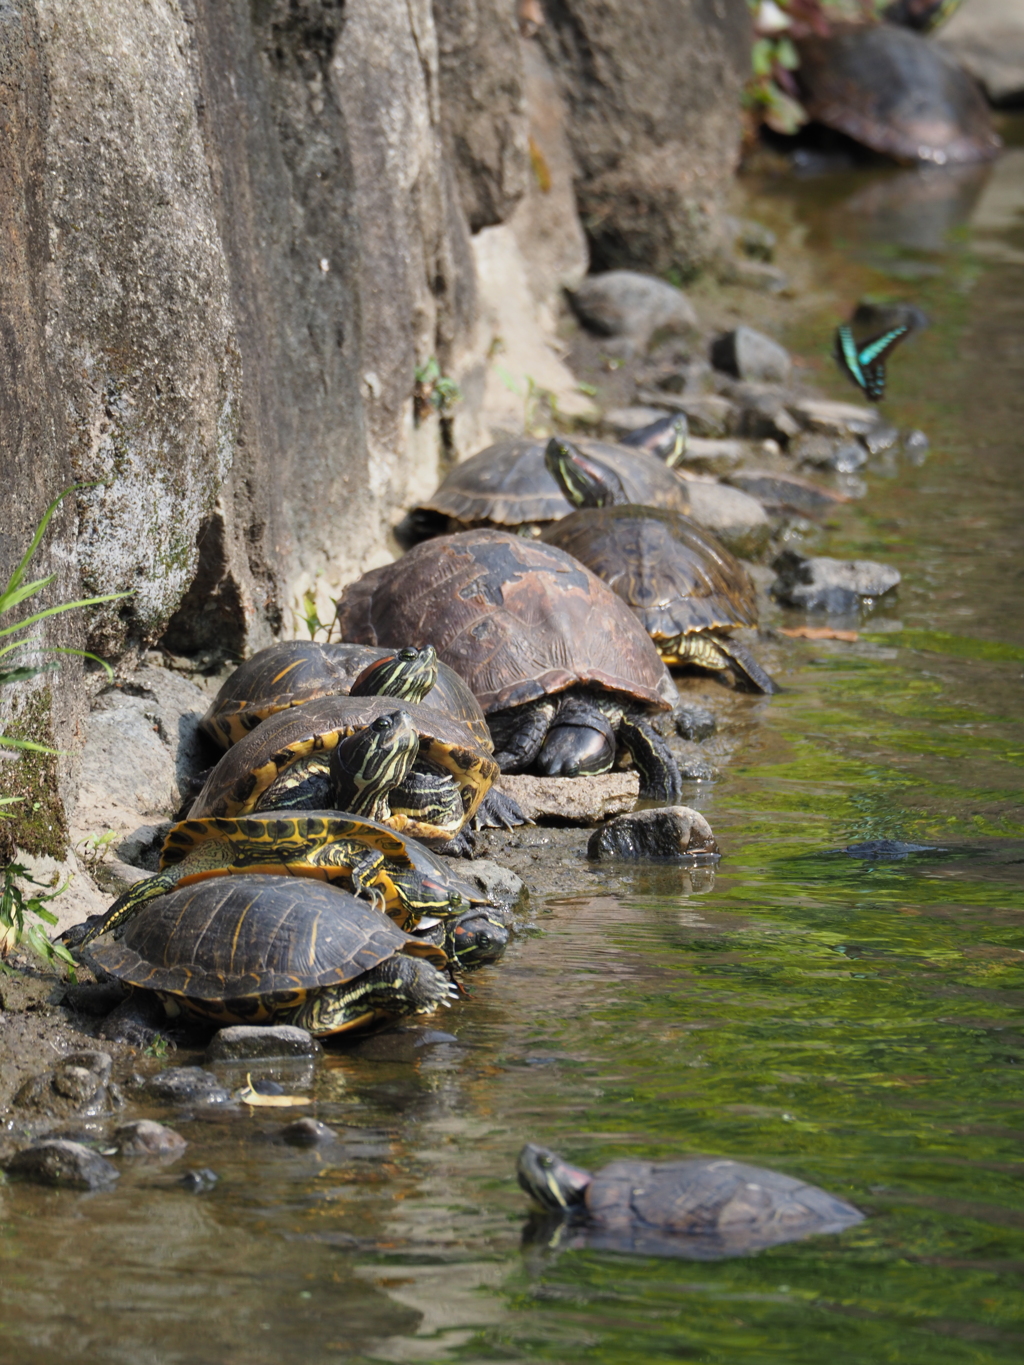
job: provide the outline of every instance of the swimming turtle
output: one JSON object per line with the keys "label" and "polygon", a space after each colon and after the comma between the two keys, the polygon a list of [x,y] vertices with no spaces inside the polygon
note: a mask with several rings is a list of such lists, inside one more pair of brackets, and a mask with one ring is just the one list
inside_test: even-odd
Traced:
{"label": "swimming turtle", "polygon": [[304,878],[242,875],[205,881],[162,896],[143,907],[118,938],[108,934],[91,946],[90,957],[102,970],[137,991],[155,992],[170,1017],[183,1013],[222,1024],[270,1022],[295,1024],[318,1036],[359,1028],[381,1018],[430,1012],[454,998],[455,989],[442,974],[448,962],[442,949],[403,933],[392,921],[364,901],[336,887]]}
{"label": "swimming turtle", "polygon": [[796,41],[800,62],[797,74],[806,110],[814,120],[900,162],[945,165],[965,164],[993,159],[1001,146],[980,88],[952,56],[916,33],[890,23],[873,26],[832,25],[828,36],[811,34]]}
{"label": "swimming turtle", "polygon": [[327,696],[270,716],[224,754],[209,776],[187,817],[191,820],[240,816],[260,811],[297,809],[334,810],[381,821],[394,829],[434,843],[453,841],[477,810],[500,770],[489,752],[460,720],[423,705],[405,702],[398,710],[392,697]]}
{"label": "swimming turtle", "polygon": [[336,617],[344,638],[381,645],[395,639],[433,641],[440,657],[462,675],[483,707],[495,742],[495,756],[503,771],[535,770],[544,775],[573,776],[610,770],[621,747],[630,753],[640,775],[642,797],[676,800],[681,790],[678,767],[666,745],[645,722],[646,714],[673,708],[677,690],[650,639],[623,601],[593,574],[564,552],[500,530],[482,528],[422,542],[397,562],[369,572],[342,593]]}
{"label": "swimming turtle", "polygon": [[433,706],[463,721],[484,745],[491,744],[484,717],[471,692],[453,670],[437,662],[433,650],[384,649],[349,643],[323,643],[312,641],[285,641],[266,647],[236,669],[223,684],[199,726],[222,748],[227,748],[272,714],[329,695],[389,695]]}
{"label": "swimming turtle", "polygon": [[[416,511],[435,515],[441,530],[455,531],[467,527],[490,525],[510,529],[547,523],[567,514],[564,497],[544,464],[545,440],[524,436],[496,442],[453,468],[432,496]],[[629,490],[631,501],[689,511],[687,484],[660,459],[644,450],[579,437],[579,449],[608,461]]]}
{"label": "swimming turtle", "polygon": [[451,918],[474,904],[487,904],[487,898],[418,841],[377,821],[329,811],[280,812],[234,817],[214,817],[180,821],[171,828],[164,841],[158,874],[134,884],[74,942],[83,946],[104,932],[119,931],[148,902],[182,886],[212,878],[244,873],[315,878],[344,886],[390,916],[404,930],[413,931],[423,916]]}
{"label": "swimming turtle", "polygon": [[548,1148],[526,1143],[517,1161],[519,1186],[546,1210],[563,1216],[570,1226],[570,1245],[651,1255],[707,1259],[743,1254],[812,1235],[839,1232],[862,1221],[864,1216],[850,1204],[815,1186],[773,1171],[731,1160],[702,1158],[667,1162],[621,1159],[594,1173],[574,1167]]}
{"label": "swimming turtle", "polygon": [[626,602],[651,637],[666,664],[690,664],[718,672],[730,671],[740,685],[769,694],[779,689],[746,649],[729,638],[731,631],[757,625],[755,589],[738,561],[709,533],[679,512],[630,504],[620,480],[607,464],[553,438],[547,449],[548,467],[569,501],[579,509],[547,529],[542,539],[573,556],[610,586]]}

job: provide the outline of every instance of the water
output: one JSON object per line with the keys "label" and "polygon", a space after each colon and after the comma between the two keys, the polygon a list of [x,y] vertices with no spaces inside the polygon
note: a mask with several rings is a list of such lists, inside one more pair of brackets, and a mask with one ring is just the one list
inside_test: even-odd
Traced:
{"label": "water", "polygon": [[[871,616],[857,644],[779,640],[777,660],[786,691],[769,703],[704,689],[737,718],[726,776],[700,801],[728,854],[712,885],[696,889],[669,868],[645,868],[612,877],[537,845],[533,922],[499,968],[475,977],[472,1000],[435,1023],[453,1036],[382,1060],[376,1042],[331,1058],[314,1077],[284,1077],[342,1137],[319,1155],[278,1142],[283,1110],[150,1114],[172,1120],[192,1144],[182,1163],[126,1171],[114,1192],[85,1196],[14,1186],[0,1189],[0,1359],[20,1364],[185,1365],[547,1361],[631,1365],[667,1359],[726,1365],[982,1365],[1020,1360],[1024,1351],[1024,943],[1022,763],[1024,752],[1024,478],[1024,149],[1012,149],[986,180],[871,173],[760,187],[762,213],[805,230],[824,301],[789,337],[823,386],[848,397],[826,360],[835,302],[870,291],[915,299],[937,324],[894,358],[888,412],[900,426],[921,425],[934,443],[926,464],[875,463],[867,497],[837,518],[821,548],[890,560],[905,574],[898,598]],[[511,1173],[523,1140],[540,1140],[593,1167],[619,1155],[726,1154],[804,1176],[856,1202],[870,1217],[848,1232],[719,1263],[658,1260],[521,1245],[527,1207]],[[878,839],[911,842],[932,850],[873,860],[834,851]],[[211,1166],[220,1180],[208,1194],[189,1194],[175,1183],[183,1166]]]}

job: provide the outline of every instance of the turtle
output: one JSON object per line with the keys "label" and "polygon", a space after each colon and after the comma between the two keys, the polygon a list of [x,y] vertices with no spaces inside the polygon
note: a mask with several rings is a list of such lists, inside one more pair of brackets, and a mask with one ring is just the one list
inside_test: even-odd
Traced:
{"label": "turtle", "polygon": [[666,664],[690,664],[718,672],[730,671],[740,686],[771,695],[778,687],[745,648],[728,637],[735,629],[757,626],[756,595],[749,577],[734,556],[709,533],[680,512],[631,504],[615,472],[600,459],[589,458],[567,443],[552,439],[547,449],[547,465],[569,501],[579,509],[549,527],[541,538],[576,558],[611,587],[627,603],[651,637]]}
{"label": "turtle", "polygon": [[833,25],[827,35],[810,34],[796,41],[800,62],[797,74],[805,108],[812,119],[847,136],[869,148],[907,164],[957,165],[991,160],[1002,147],[981,90],[971,76],[942,48],[909,29],[891,24],[873,26]]}
{"label": "turtle", "polygon": [[619,1159],[595,1173],[573,1166],[545,1147],[529,1143],[521,1150],[516,1167],[520,1187],[548,1212],[560,1215],[568,1226],[570,1246],[706,1260],[743,1254],[813,1235],[839,1232],[862,1221],[864,1215],[849,1203],[813,1185],[774,1171],[727,1159],[702,1158],[662,1162]]}
{"label": "turtle", "polygon": [[484,709],[495,743],[495,757],[503,772],[531,769],[548,776],[571,776],[609,771],[622,747],[631,755],[641,778],[641,797],[675,801],[682,790],[678,767],[666,745],[644,720],[648,713],[673,709],[677,691],[652,642],[628,607],[599,579],[565,552],[503,531],[483,528],[440,537],[420,544],[395,563],[371,571],[341,593],[336,620],[343,638],[380,645],[397,638],[433,642],[439,657],[461,674]]}
{"label": "turtle", "polygon": [[428,1013],[453,999],[456,990],[443,974],[448,962],[442,949],[406,934],[368,903],[339,888],[305,878],[241,875],[200,882],[163,895],[142,908],[119,937],[108,934],[91,946],[89,960],[134,991],[155,992],[170,1017],[184,1014],[221,1024],[266,1022],[296,1024],[318,1037],[366,1026],[379,1018]]}
{"label": "turtle", "polygon": [[678,413],[660,418],[621,437],[621,445],[631,448],[644,450],[670,467],[675,467],[684,459],[688,445],[689,430],[688,421],[684,414]]}
{"label": "turtle", "polygon": [[393,698],[329,696],[272,715],[227,751],[214,768],[188,814],[189,820],[247,815],[254,812],[283,809],[336,810],[381,821],[396,830],[437,844],[453,841],[476,811],[498,774],[498,763],[462,722],[442,712],[409,701],[396,711]]}
{"label": "turtle", "polygon": [[484,716],[470,691],[454,671],[437,662],[432,650],[419,657],[419,651],[384,649],[344,643],[322,643],[314,641],[284,641],[259,651],[227,677],[199,726],[221,749],[230,747],[271,714],[329,695],[390,695],[424,703],[451,714],[467,724],[482,744],[491,744]]}
{"label": "turtle", "polygon": [[428,923],[425,917],[413,934],[418,940],[430,942],[443,949],[449,961],[450,969],[468,970],[491,964],[499,959],[508,943],[511,914],[499,908],[475,906],[454,917]]}
{"label": "turtle", "polygon": [[[473,526],[494,526],[507,529],[523,528],[539,534],[538,525],[560,519],[568,510],[559,488],[544,465],[545,441],[527,435],[496,442],[453,468],[432,496],[412,514],[434,517],[440,531],[454,531]],[[688,512],[689,504],[686,482],[660,459],[642,449],[582,438],[577,443],[582,450],[608,461],[630,492],[632,501]]]}
{"label": "turtle", "polygon": [[423,916],[451,918],[474,904],[488,904],[487,898],[418,841],[378,821],[327,811],[278,812],[235,817],[214,817],[176,822],[165,837],[158,874],[133,884],[85,933],[70,940],[81,947],[102,933],[118,931],[148,902],[180,887],[211,878],[245,873],[315,878],[344,886],[388,915],[406,931],[414,930]]}

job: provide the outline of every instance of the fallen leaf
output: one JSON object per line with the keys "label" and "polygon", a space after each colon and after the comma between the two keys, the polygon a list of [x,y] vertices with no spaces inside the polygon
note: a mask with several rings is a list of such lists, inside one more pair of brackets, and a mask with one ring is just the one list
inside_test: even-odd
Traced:
{"label": "fallen leaf", "polygon": [[274,1107],[304,1105],[310,1103],[309,1098],[280,1094],[262,1094],[256,1091],[253,1086],[250,1073],[247,1077],[247,1085],[237,1092],[237,1098],[247,1105],[256,1106]]}
{"label": "fallen leaf", "polygon": [[850,630],[839,630],[822,627],[805,627],[790,629],[780,629],[779,633],[788,637],[813,640],[830,639],[852,642],[858,641],[858,632]]}

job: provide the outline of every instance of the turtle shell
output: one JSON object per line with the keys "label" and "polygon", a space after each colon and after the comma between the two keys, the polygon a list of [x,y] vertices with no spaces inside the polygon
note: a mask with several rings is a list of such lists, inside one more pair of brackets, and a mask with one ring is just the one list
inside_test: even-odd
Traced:
{"label": "turtle shell", "polygon": [[[229,747],[271,715],[324,696],[348,695],[356,678],[371,664],[394,653],[390,650],[353,644],[306,641],[284,641],[261,650],[235,670],[222,685],[199,727],[222,748]],[[450,669],[439,663],[437,682],[421,703],[446,712],[467,724],[482,745],[489,748],[491,739],[479,705],[463,681]]]}
{"label": "turtle shell", "polygon": [[677,698],[675,687],[648,635],[622,600],[595,575],[560,549],[487,528],[440,537],[420,544],[397,562],[372,571],[344,591],[338,603],[338,623],[346,639],[382,645],[396,639],[434,646],[440,657],[465,679],[488,715],[580,684],[622,694],[655,710],[669,709]]}
{"label": "turtle shell", "polygon": [[585,1208],[593,1229],[586,1234],[586,1244],[595,1248],[706,1259],[741,1254],[810,1235],[837,1232],[862,1220],[863,1215],[850,1204],[813,1185],[773,1171],[730,1160],[701,1159],[660,1163],[626,1159],[613,1162],[595,1174],[585,1193]]}
{"label": "turtle shell", "polygon": [[120,940],[101,941],[90,951],[103,969],[128,985],[218,1006],[209,1012],[224,1021],[252,1022],[301,1005],[310,992],[350,982],[399,952],[426,958],[441,969],[448,963],[444,952],[433,945],[404,934],[391,920],[361,900],[338,888],[304,879],[238,876],[204,882],[166,894],[145,907],[127,926]]}
{"label": "turtle shell", "polygon": [[937,46],[905,28],[884,24],[876,26],[834,27],[828,36],[811,35],[797,42],[800,57],[799,78],[807,111],[815,120],[901,162],[952,165],[989,160],[997,154],[1001,144],[982,93],[973,78]]}
{"label": "turtle shell", "polygon": [[656,644],[687,634],[709,631],[726,631],[757,624],[756,601],[753,585],[737,559],[710,534],[683,515],[660,509],[626,505],[578,510],[546,530],[542,540],[572,555],[610,586],[629,606]]}
{"label": "turtle shell", "polygon": [[[454,467],[422,509],[443,515],[463,525],[492,525],[507,527],[558,520],[571,510],[566,498],[545,465],[544,454],[547,441],[524,436],[495,443]],[[688,512],[689,504],[686,483],[661,461],[644,450],[583,438],[573,441],[583,453],[601,458],[614,469],[634,502]]]}
{"label": "turtle shell", "polygon": [[[464,809],[463,826],[473,815],[498,774],[497,764],[464,723],[442,711],[388,697],[327,696],[272,715],[227,751],[216,765],[190,811],[188,820],[252,814],[262,793],[295,762],[314,753],[329,754],[343,738],[365,728],[375,720],[399,707],[410,715],[420,737],[420,754],[452,774],[460,787]],[[405,815],[394,815],[394,829],[429,839],[449,839],[456,833],[417,821]]]}

